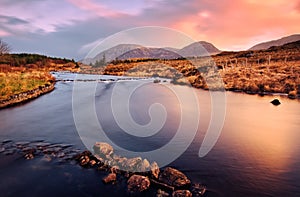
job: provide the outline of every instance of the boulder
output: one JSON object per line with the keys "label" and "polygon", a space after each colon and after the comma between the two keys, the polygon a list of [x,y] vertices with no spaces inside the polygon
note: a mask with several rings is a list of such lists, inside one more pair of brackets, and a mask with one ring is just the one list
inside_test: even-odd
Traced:
{"label": "boulder", "polygon": [[178,191],[174,191],[172,194],[172,197],[192,197],[192,193],[188,190],[176,190]]}
{"label": "boulder", "polygon": [[142,161],[142,158],[140,157],[134,157],[136,158],[131,158],[126,160],[126,169],[128,169],[130,171],[139,171],[138,168],[138,167]]}
{"label": "boulder", "polygon": [[159,181],[163,182],[163,183],[167,184],[176,188],[185,188],[190,186],[191,182],[187,177],[187,176],[183,174],[183,173],[176,169],[169,167],[168,167],[161,173],[160,173],[159,177]]}
{"label": "boulder", "polygon": [[158,164],[155,162],[153,162],[150,167],[151,174],[154,178],[158,179],[160,171]]}
{"label": "boulder", "polygon": [[150,185],[150,181],[147,177],[139,175],[132,175],[127,182],[128,186],[128,191],[132,193],[136,193],[145,191],[145,190],[149,189]]}
{"label": "boulder", "polygon": [[117,177],[115,173],[111,173],[109,174],[105,177],[102,179],[105,184],[112,183],[116,181],[116,177]]}
{"label": "boulder", "polygon": [[94,146],[93,145],[93,149],[96,154],[105,155],[105,156],[110,155],[113,153],[113,147],[107,143],[103,142],[96,142]]}
{"label": "boulder", "polygon": [[271,101],[272,104],[276,106],[280,105],[282,103],[277,99],[275,99]]}
{"label": "boulder", "polygon": [[206,187],[200,184],[196,183],[197,184],[192,184],[191,191],[193,195],[193,196],[200,197],[198,196],[203,196],[206,191]]}
{"label": "boulder", "polygon": [[146,159],[144,159],[140,164],[139,171],[144,172],[151,170],[150,169],[150,164],[148,160]]}

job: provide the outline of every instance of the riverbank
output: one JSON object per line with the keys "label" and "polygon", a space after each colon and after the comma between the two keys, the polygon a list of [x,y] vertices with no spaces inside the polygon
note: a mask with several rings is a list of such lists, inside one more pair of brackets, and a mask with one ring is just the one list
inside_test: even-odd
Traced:
{"label": "riverbank", "polygon": [[36,98],[42,95],[50,92],[54,90],[55,88],[55,82],[50,83],[52,84],[46,84],[37,88],[27,91],[17,94],[12,95],[7,99],[0,100],[0,109],[12,106],[26,102]]}
{"label": "riverbank", "polygon": [[38,97],[39,96],[52,91],[54,88],[56,78],[49,72],[54,71],[59,71],[78,72],[80,69],[78,64],[73,60],[52,57],[48,57],[43,55],[33,54],[23,54],[4,54],[0,55],[0,109],[2,108],[11,106],[28,101]]}
{"label": "riverbank", "polygon": [[300,68],[299,64],[300,60],[300,49],[296,49],[265,50],[255,51],[229,52],[225,52],[209,57],[204,57],[170,60],[148,60],[142,61],[136,60],[120,61],[108,64],[104,67],[97,68],[82,67],[81,72],[93,73],[108,75],[146,77],[155,77],[170,78],[174,84],[185,85],[190,85],[196,88],[215,90],[223,89],[227,91],[242,92],[249,94],[256,94],[260,95],[271,94],[279,94],[286,95],[292,99],[300,98]]}

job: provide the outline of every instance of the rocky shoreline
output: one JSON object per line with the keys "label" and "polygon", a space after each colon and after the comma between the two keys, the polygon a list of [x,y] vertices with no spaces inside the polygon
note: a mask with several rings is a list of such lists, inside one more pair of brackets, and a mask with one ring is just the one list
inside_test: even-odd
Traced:
{"label": "rocky shoreline", "polygon": [[9,98],[4,100],[0,100],[0,109],[16,105],[22,103],[23,103],[36,98],[42,95],[50,92],[54,90],[55,88],[55,82],[51,82],[51,84],[46,84],[35,89],[24,92],[10,96]]}
{"label": "rocky shoreline", "polygon": [[151,163],[146,159],[140,157],[130,158],[123,157],[115,154],[112,146],[103,142],[98,142],[93,146],[94,154],[89,151],[85,151],[75,156],[75,160],[84,168],[94,168],[94,169],[108,172],[107,176],[101,180],[106,184],[118,184],[118,178],[122,177],[127,179],[127,192],[129,196],[143,196],[143,193],[152,188],[158,189],[153,196],[162,197],[169,196],[180,197],[203,196],[206,191],[206,187],[204,185],[197,183],[193,183],[183,172],[171,167],[164,167],[162,170],[155,161]]}
{"label": "rocky shoreline", "polygon": [[158,164],[155,162],[150,163],[147,159],[142,159],[141,157],[129,158],[120,156],[114,153],[113,147],[106,143],[102,142],[98,142],[93,146],[94,153],[87,150],[82,152],[78,149],[74,149],[72,144],[53,144],[43,141],[37,141],[29,142],[27,141],[15,142],[11,140],[5,140],[0,143],[0,153],[4,155],[10,155],[17,154],[22,155],[24,159],[29,160],[36,158],[40,158],[44,161],[48,161],[71,162],[87,169],[93,169],[104,175],[102,182],[107,185],[108,184],[122,185],[122,183],[126,182],[126,188],[124,192],[129,196],[144,196],[145,193],[148,196],[167,197],[167,196],[180,197],[203,196],[206,192],[206,187],[199,183],[194,183],[182,172],[172,167],[159,168]]}

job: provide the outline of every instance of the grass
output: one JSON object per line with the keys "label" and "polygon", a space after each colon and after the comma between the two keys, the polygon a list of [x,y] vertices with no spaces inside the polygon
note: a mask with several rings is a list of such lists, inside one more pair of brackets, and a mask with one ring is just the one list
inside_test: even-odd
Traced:
{"label": "grass", "polygon": [[48,71],[63,71],[78,72],[80,69],[78,63],[73,60],[52,57],[48,57],[43,55],[35,54],[24,54],[4,54],[0,55],[0,101],[10,99],[14,95],[30,91],[39,88],[39,87],[49,85],[55,83],[55,78]]}
{"label": "grass", "polygon": [[[253,51],[230,52],[226,52],[210,57],[204,57],[187,59],[171,60],[157,60],[120,62],[108,64],[106,67],[94,71],[98,74],[135,76],[146,77],[151,77],[156,76],[168,78],[172,78],[175,84],[183,84],[188,83],[197,88],[210,89],[219,89],[222,85],[226,90],[235,91],[242,91],[248,93],[255,93],[259,94],[270,93],[284,93],[289,95],[289,98],[295,98],[300,96],[300,47],[287,48],[277,48],[265,50]],[[219,76],[220,76],[224,83],[220,83]],[[184,78],[188,80],[183,80]]]}
{"label": "grass", "polygon": [[30,72],[14,72],[0,73],[0,100],[10,99],[10,96],[35,89],[45,85],[53,83],[54,79],[48,72],[37,71],[34,71]]}

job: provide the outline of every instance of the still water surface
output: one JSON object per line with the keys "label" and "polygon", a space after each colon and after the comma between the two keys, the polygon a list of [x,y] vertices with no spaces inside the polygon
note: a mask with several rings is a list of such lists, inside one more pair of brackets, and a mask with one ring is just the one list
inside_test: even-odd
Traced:
{"label": "still water surface", "polygon": [[[201,90],[195,90],[198,97],[200,112],[200,124],[194,140],[186,151],[180,157],[170,164],[187,174],[193,182],[199,182],[205,184],[209,191],[206,196],[300,196],[300,101],[280,98],[282,104],[276,107],[268,103],[276,96],[258,96],[227,92],[227,98],[225,122],[220,137],[212,150],[203,158],[198,158],[198,152],[209,124],[211,113],[211,104],[209,92]],[[36,159],[27,161],[17,156],[10,156],[0,155],[0,190],[1,196],[54,196],[109,196],[114,195],[121,196],[126,194],[124,185],[104,186],[100,179],[106,174],[100,174],[92,170],[82,169],[76,165],[47,162]],[[51,143],[66,143],[73,144],[74,148],[82,150],[86,149],[79,136],[74,121],[72,107],[72,98],[73,82],[58,82],[54,91],[39,98],[20,106],[0,110],[0,140],[11,139],[15,141],[23,141],[44,140]],[[159,132],[150,137],[141,138],[124,133],[117,124],[111,111],[111,97],[115,82],[111,81],[98,82],[95,97],[96,114],[101,125],[110,139],[120,147],[137,152],[154,150],[163,146],[170,141],[175,134],[180,122],[180,105],[176,96],[162,84],[149,83],[137,89],[134,93],[129,103],[129,107],[132,118],[139,124],[146,124],[150,121],[149,106],[153,103],[160,103],[165,106],[167,114],[166,122]],[[143,80],[124,80],[117,82],[122,84],[125,89],[133,83],[139,83]],[[73,74],[59,74],[61,79],[74,78]],[[102,79],[115,79],[118,77],[103,76]],[[83,91],[80,97],[84,102],[86,96]],[[116,150],[118,154],[122,154],[122,150]],[[187,102],[184,107],[191,107]]]}

